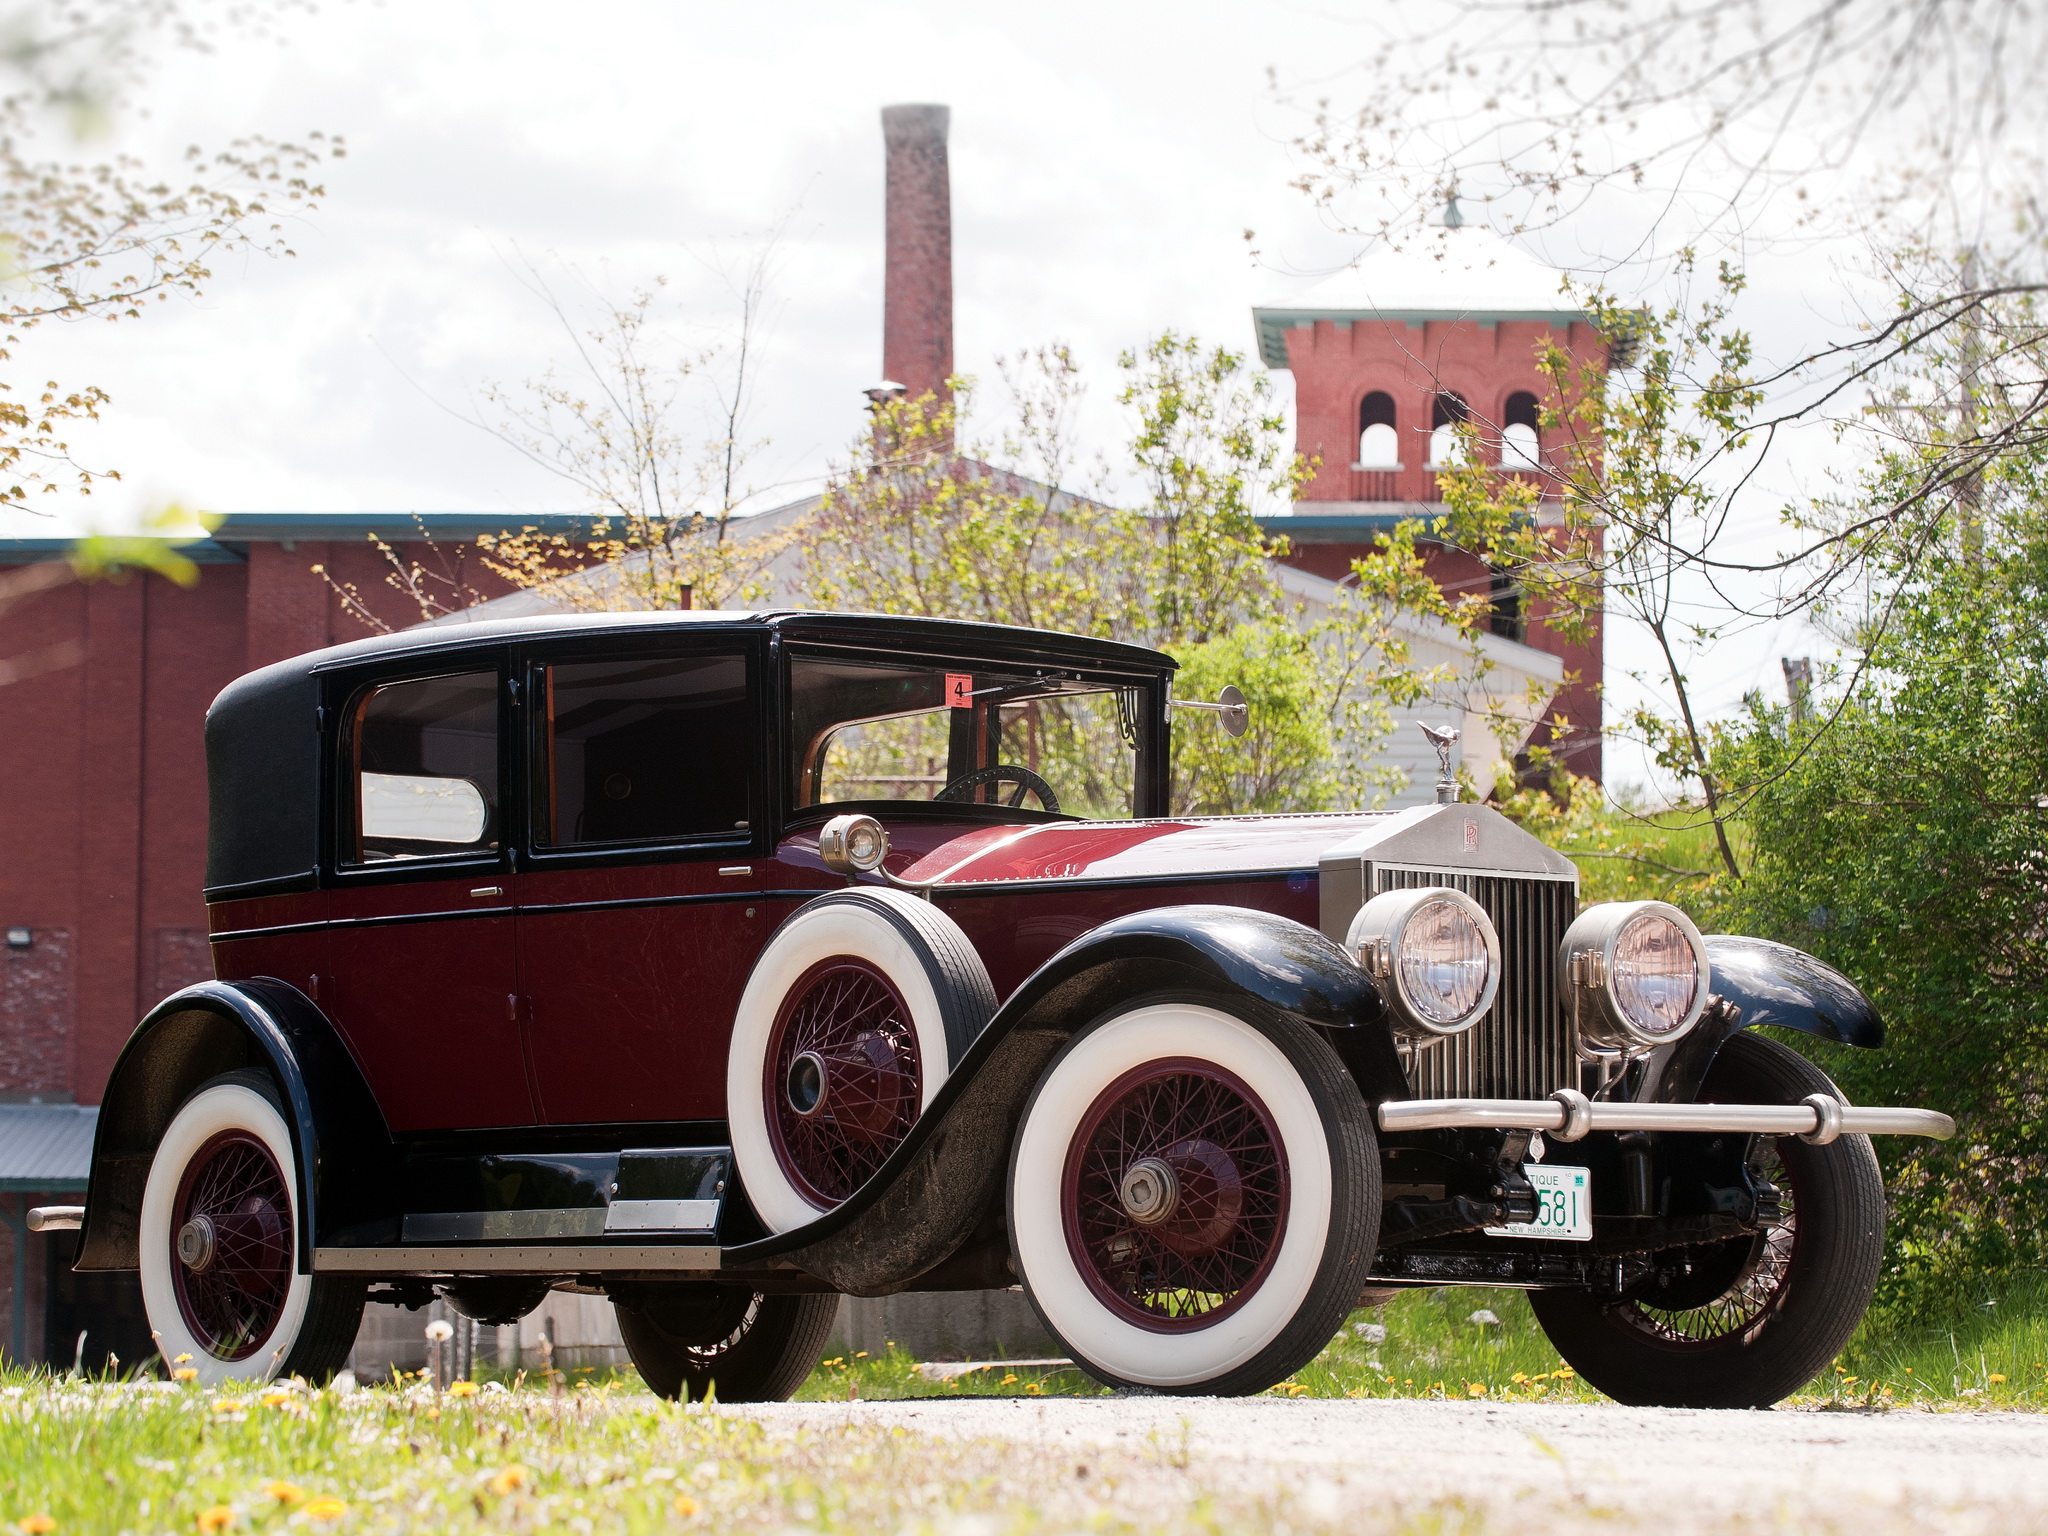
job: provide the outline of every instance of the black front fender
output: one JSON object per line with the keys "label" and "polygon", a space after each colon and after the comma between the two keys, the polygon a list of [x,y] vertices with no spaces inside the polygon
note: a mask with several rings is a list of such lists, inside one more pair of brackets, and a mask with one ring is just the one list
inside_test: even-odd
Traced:
{"label": "black front fender", "polygon": [[1716,933],[1705,938],[1711,970],[1711,990],[1743,1010],[1744,1026],[1771,1025],[1808,1033],[1832,1042],[1867,1048],[1881,1047],[1885,1038],[1884,1024],[1874,1005],[1849,978],[1805,952],[1769,940]]}
{"label": "black front fender", "polygon": [[1707,1010],[1692,1033],[1673,1047],[1654,1094],[1663,1102],[1692,1102],[1723,1044],[1741,1030],[1762,1024],[1800,1031],[1831,1042],[1866,1048],[1881,1047],[1885,1036],[1884,1024],[1874,1005],[1850,979],[1808,954],[1780,943],[1745,936],[1718,934],[1704,937],[1710,966],[1710,989],[1719,1001]]}
{"label": "black front fender", "polygon": [[843,1290],[871,1295],[902,1289],[956,1252],[998,1200],[1012,1136],[1023,1105],[1046,1063],[1074,1033],[1122,1003],[1162,991],[1228,997],[1285,1012],[1327,1032],[1369,1098],[1406,1095],[1406,1080],[1383,1020],[1385,1007],[1371,980],[1339,946],[1316,930],[1273,914],[1225,906],[1187,906],[1149,910],[1110,921],[1054,955],[1009,997],[960,1061],[910,1134],[865,1186],[835,1209],[806,1226],[727,1251],[726,1264],[744,1268],[772,1260],[795,1264]]}
{"label": "black front fender", "polygon": [[79,1270],[133,1269],[139,1264],[139,1216],[149,1168],[160,1139],[182,1103],[200,1085],[229,1071],[265,1070],[275,1083],[294,1146],[298,1188],[297,1264],[309,1273],[318,1229],[357,1218],[353,1208],[371,1191],[396,1187],[389,1175],[394,1163],[389,1130],[355,1062],[326,1016],[302,993],[281,981],[261,980],[199,983],[167,997],[139,1023],[113,1067],[98,1118],[79,1258]]}

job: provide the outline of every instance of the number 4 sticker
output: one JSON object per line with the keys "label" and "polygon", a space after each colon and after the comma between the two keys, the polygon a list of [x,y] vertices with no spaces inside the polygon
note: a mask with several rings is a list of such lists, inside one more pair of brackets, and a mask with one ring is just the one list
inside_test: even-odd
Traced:
{"label": "number 4 sticker", "polygon": [[969,674],[949,674],[945,674],[945,693],[948,706],[957,709],[972,709],[973,677]]}

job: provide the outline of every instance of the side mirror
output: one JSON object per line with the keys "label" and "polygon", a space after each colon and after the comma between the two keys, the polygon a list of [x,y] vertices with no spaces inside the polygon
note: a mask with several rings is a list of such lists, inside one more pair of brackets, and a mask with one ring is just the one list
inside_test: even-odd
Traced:
{"label": "side mirror", "polygon": [[1237,685],[1227,685],[1220,692],[1217,700],[1212,702],[1187,700],[1176,698],[1171,699],[1171,707],[1176,710],[1190,709],[1214,712],[1226,734],[1233,738],[1241,738],[1249,728],[1249,705]]}
{"label": "side mirror", "polygon": [[873,872],[881,866],[890,849],[886,829],[873,817],[860,814],[845,814],[833,818],[824,825],[819,834],[819,854],[826,867],[848,877]]}

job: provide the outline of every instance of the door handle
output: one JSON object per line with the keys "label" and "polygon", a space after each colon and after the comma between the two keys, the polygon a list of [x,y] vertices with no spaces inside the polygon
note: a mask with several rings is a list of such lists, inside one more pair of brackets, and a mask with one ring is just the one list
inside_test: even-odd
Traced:
{"label": "door handle", "polygon": [[469,893],[472,898],[479,898],[500,896],[504,894],[502,887],[493,885],[472,888]]}

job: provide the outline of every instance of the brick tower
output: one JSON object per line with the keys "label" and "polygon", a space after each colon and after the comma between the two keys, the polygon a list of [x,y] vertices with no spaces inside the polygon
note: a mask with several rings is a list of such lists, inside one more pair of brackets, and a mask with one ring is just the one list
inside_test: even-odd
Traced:
{"label": "brick tower", "polygon": [[[1330,579],[1342,579],[1379,533],[1403,519],[1442,514],[1435,471],[1464,446],[1455,425],[1469,420],[1479,425],[1483,452],[1534,477],[1549,462],[1537,414],[1548,384],[1537,368],[1538,348],[1549,338],[1577,357],[1604,362],[1606,343],[1561,290],[1561,277],[1488,230],[1457,225],[1455,212],[1403,252],[1381,252],[1253,311],[1261,359],[1295,375],[1297,450],[1319,466],[1289,515],[1268,524],[1293,544],[1289,562]],[[1577,775],[1600,778],[1602,639],[1597,627],[1585,643],[1570,644],[1525,613],[1511,586],[1473,555],[1439,546],[1429,550],[1430,573],[1448,589],[1495,592],[1494,635],[1559,657],[1567,678],[1547,710],[1571,722],[1561,736],[1541,726],[1527,744],[1551,747]]]}

